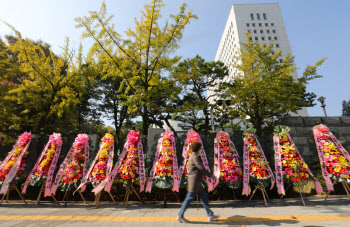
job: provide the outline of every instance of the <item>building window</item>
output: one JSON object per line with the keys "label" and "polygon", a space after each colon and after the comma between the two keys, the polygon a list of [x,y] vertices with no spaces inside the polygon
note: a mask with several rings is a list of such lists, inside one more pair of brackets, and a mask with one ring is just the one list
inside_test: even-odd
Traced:
{"label": "building window", "polygon": [[252,14],[250,14],[251,20],[254,20],[254,15]]}
{"label": "building window", "polygon": [[260,30],[261,35],[263,32],[263,30]]}
{"label": "building window", "polygon": [[279,44],[276,44],[276,48],[279,48]]}
{"label": "building window", "polygon": [[255,35],[257,32],[257,30],[254,30]]}
{"label": "building window", "polygon": [[262,27],[262,23],[259,23],[259,27]]}
{"label": "building window", "polygon": [[260,20],[260,14],[258,12],[257,17],[257,19]]}
{"label": "building window", "polygon": [[246,25],[248,28],[250,24],[248,23]]}
{"label": "building window", "polygon": [[258,39],[258,37],[255,37],[256,42]]}
{"label": "building window", "polygon": [[273,37],[275,38],[273,39],[277,41],[278,40],[277,37]]}
{"label": "building window", "polygon": [[283,60],[281,59],[278,60],[280,61],[278,62],[283,63]]}
{"label": "building window", "polygon": [[263,16],[264,20],[268,20],[267,19],[266,13],[263,13]]}
{"label": "building window", "polygon": [[264,41],[265,39],[265,37],[260,38]]}
{"label": "building window", "polygon": [[265,26],[268,27],[268,23],[265,23]]}
{"label": "building window", "polygon": [[250,40],[252,40],[252,37],[250,37]]}
{"label": "building window", "polygon": [[272,40],[272,38],[270,37],[268,37],[268,40]]}
{"label": "building window", "polygon": [[270,33],[270,30],[267,30],[267,33]]}
{"label": "building window", "polygon": [[271,23],[271,26],[274,27],[274,23]]}
{"label": "building window", "polygon": [[252,23],[252,26],[255,27],[255,23]]}
{"label": "building window", "polygon": [[272,30],[273,33],[276,33],[276,30]]}

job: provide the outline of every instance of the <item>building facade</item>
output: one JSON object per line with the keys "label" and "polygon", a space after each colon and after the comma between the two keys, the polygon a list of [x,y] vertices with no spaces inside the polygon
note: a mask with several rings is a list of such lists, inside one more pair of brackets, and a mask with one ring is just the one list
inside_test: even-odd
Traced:
{"label": "building facade", "polygon": [[[246,37],[245,33],[251,32],[252,36],[252,40],[261,44],[265,42],[268,45],[274,42],[273,47],[274,51],[281,50],[282,55],[279,60],[281,63],[288,53],[292,53],[285,26],[283,20],[280,8],[278,3],[274,4],[233,4],[218,48],[215,58],[215,61],[221,61],[229,68],[229,75],[224,80],[224,82],[229,82],[233,80],[238,71],[232,66],[233,62],[233,57],[238,53],[240,46],[240,42],[246,42]],[[213,90],[215,89],[210,89],[208,92],[209,101],[214,104],[218,99],[222,99]],[[299,116],[308,116],[307,108],[302,108],[296,115]],[[299,77],[296,70],[293,74],[294,79]],[[295,116],[292,112],[291,115]]]}

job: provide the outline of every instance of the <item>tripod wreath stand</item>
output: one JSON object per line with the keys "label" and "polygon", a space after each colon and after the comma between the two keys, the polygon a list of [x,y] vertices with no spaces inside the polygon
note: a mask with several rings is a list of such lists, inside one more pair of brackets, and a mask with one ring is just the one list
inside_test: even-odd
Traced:
{"label": "tripod wreath stand", "polygon": [[267,199],[268,201],[270,200],[267,193],[265,188],[264,186],[260,184],[257,184],[256,183],[255,188],[253,192],[248,201],[249,203],[257,191],[259,189],[262,193],[265,205],[267,208]]}
{"label": "tripod wreath stand", "polygon": [[22,194],[18,188],[15,183],[12,183],[10,187],[8,187],[8,189],[6,193],[7,194],[3,194],[0,204],[0,206],[1,206],[6,195],[6,203],[8,203],[9,196],[9,192],[14,189],[15,189],[18,194],[21,198],[24,203],[27,204]]}
{"label": "tripod wreath stand", "polygon": [[[158,189],[154,198],[153,201],[157,201],[156,200],[159,194],[161,194],[162,191],[163,193],[163,199],[164,203],[163,208],[167,208],[167,197],[169,194],[173,194],[175,197],[178,203],[182,203],[181,202],[176,192],[171,189],[172,188],[162,189],[158,188]],[[198,200],[198,194],[197,196],[197,202]]]}
{"label": "tripod wreath stand", "polygon": [[[347,194],[347,195],[349,198],[350,200],[350,189],[349,185],[343,182],[341,182],[345,191]],[[330,191],[329,189],[326,195],[325,200],[327,200],[330,193],[331,193],[331,189]],[[333,187],[337,182],[337,179],[335,179],[332,183]]]}
{"label": "tripod wreath stand", "polygon": [[135,193],[138,198],[143,205],[144,202],[137,191],[136,190],[133,186],[132,184],[131,186],[127,186],[126,188],[126,192],[124,197],[124,201],[123,203],[125,204],[126,208],[127,208],[129,200],[129,196],[133,193]]}

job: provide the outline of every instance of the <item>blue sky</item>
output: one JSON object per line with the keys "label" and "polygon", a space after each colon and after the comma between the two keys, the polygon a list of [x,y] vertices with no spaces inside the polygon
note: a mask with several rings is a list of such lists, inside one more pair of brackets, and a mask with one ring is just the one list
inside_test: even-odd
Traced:
{"label": "blue sky", "polygon": [[[186,29],[181,44],[181,48],[175,53],[186,58],[191,58],[198,54],[209,61],[214,59],[232,4],[253,3],[279,3],[297,67],[299,67],[299,76],[307,64],[313,64],[324,56],[329,58],[319,69],[319,73],[325,77],[311,82],[307,90],[326,97],[326,109],[329,116],[341,116],[342,100],[350,100],[348,89],[350,82],[348,65],[349,61],[350,45],[348,44],[350,36],[350,18],[349,14],[350,0],[327,1],[323,0],[227,0],[163,0],[166,5],[162,13],[164,19],[171,13],[177,13],[181,4],[186,1],[189,8],[198,16],[198,20],[193,21]],[[66,36],[70,37],[71,44],[77,48],[82,41],[85,51],[91,46],[91,40],[80,40],[82,30],[76,29],[74,18],[88,15],[88,10],[99,10],[102,0],[65,0],[55,1],[35,0],[31,1],[21,0],[1,1],[0,10],[0,19],[9,23],[21,32],[23,36],[36,40],[40,39],[51,44],[55,52],[59,52]],[[112,0],[106,0],[108,12],[115,15],[113,20],[119,33],[123,34],[126,29],[134,26],[134,17],[139,18],[141,9],[148,0],[134,0],[130,1]],[[322,116],[323,113],[319,103],[314,107],[308,109],[310,116]],[[11,32],[4,24],[0,23],[0,37]]]}

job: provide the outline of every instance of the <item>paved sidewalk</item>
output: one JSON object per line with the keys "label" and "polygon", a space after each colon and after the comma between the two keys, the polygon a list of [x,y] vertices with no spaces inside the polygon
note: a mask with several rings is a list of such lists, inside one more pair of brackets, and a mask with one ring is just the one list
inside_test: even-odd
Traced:
{"label": "paved sidewalk", "polygon": [[263,201],[254,201],[250,203],[246,201],[240,201],[236,202],[230,201],[217,203],[212,201],[211,206],[215,214],[220,214],[221,218],[214,222],[208,222],[205,211],[200,204],[198,205],[194,202],[190,208],[186,211],[185,216],[193,223],[189,224],[179,224],[175,219],[180,208],[180,204],[174,203],[168,204],[168,208],[163,208],[163,203],[158,203],[146,202],[144,205],[137,202],[132,202],[127,209],[121,202],[116,205],[109,203],[101,203],[97,210],[91,201],[88,205],[80,203],[70,203],[67,207],[50,203],[44,203],[34,208],[34,200],[25,206],[19,201],[10,201],[10,204],[4,203],[0,208],[0,226],[47,226],[51,227],[58,226],[144,226],[165,226],[169,227],[174,226],[230,226],[333,226],[346,227],[350,226],[350,200],[343,198],[332,198],[325,202],[322,198],[318,198],[306,201],[305,208],[300,200],[284,200],[280,202],[276,200],[269,202],[269,207],[265,207]]}

